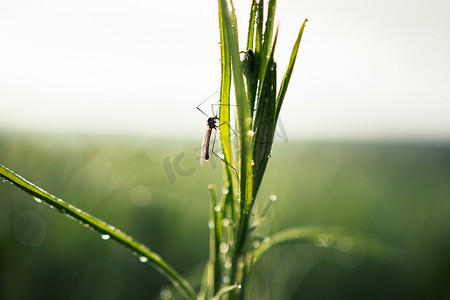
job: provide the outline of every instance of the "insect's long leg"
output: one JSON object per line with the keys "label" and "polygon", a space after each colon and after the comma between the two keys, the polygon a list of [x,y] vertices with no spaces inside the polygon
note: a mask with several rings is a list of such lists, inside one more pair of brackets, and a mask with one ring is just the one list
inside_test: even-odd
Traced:
{"label": "insect's long leg", "polygon": [[[216,91],[208,97],[197,106],[196,108],[202,113],[206,116],[209,117],[205,112],[200,109],[200,106],[216,94],[219,91]],[[214,114],[214,111],[213,112]]]}
{"label": "insect's long leg", "polygon": [[[217,114],[215,114],[214,109],[213,107],[216,106],[220,107],[221,106],[233,107],[237,107],[237,105],[235,104],[230,104],[226,105],[222,104],[211,104],[212,109],[213,113],[213,115],[217,116],[218,115],[219,115],[219,109]],[[219,117],[220,119],[220,116]]]}
{"label": "insect's long leg", "polygon": [[[237,179],[239,182],[239,178],[237,170],[229,163],[217,154],[214,150],[215,143],[217,131],[217,128],[214,133],[213,143],[211,148],[211,152],[221,160],[227,165],[233,169],[235,173]],[[224,124],[223,122],[221,125]]]}
{"label": "insect's long leg", "polygon": [[223,125],[226,124],[228,125],[230,129],[234,134],[236,136],[237,136],[236,132],[234,130],[228,122],[224,122],[220,124],[216,127],[218,128]]}

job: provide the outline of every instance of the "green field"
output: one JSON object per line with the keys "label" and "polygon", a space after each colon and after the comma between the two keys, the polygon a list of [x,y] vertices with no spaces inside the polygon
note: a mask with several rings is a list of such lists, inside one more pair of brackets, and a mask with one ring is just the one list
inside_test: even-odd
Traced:
{"label": "green field", "polygon": [[[257,233],[262,236],[297,225],[322,224],[343,226],[368,233],[396,246],[401,254],[393,261],[301,244],[284,245],[267,254],[255,268],[247,299],[450,299],[450,145],[441,143],[342,143],[279,141],[273,145],[273,151],[258,199],[255,216],[268,201],[271,195],[278,196],[268,212],[268,217]],[[217,159],[199,168],[199,141],[150,139],[141,137],[92,137],[2,133],[0,137],[0,163],[60,198],[114,225],[150,247],[195,284],[199,283],[201,273],[208,256],[208,237],[209,199],[207,185],[212,182],[221,188],[221,164]],[[161,294],[167,297],[169,282],[147,264],[141,263],[131,252],[112,241],[103,241],[98,233],[85,228],[44,204],[39,204],[30,196],[7,182],[0,184],[0,299],[156,299]],[[174,290],[173,297],[180,296]]]}

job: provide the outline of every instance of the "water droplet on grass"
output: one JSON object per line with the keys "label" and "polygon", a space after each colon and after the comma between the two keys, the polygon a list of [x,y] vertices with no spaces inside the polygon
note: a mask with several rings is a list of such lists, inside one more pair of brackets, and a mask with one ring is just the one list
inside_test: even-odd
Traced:
{"label": "water droplet on grass", "polygon": [[44,202],[42,200],[36,197],[33,197],[36,202],[40,203]]}
{"label": "water droplet on grass", "polygon": [[260,246],[260,242],[258,241],[253,241],[252,244],[253,249],[254,248],[258,248]]}
{"label": "water droplet on grass", "polygon": [[247,133],[247,134],[249,137],[253,137],[255,134],[255,132],[253,130],[249,130]]}
{"label": "water droplet on grass", "polygon": [[221,209],[222,208],[218,205],[217,204],[214,208],[215,213],[216,212],[219,212]]}
{"label": "water droplet on grass", "polygon": [[223,227],[227,227],[230,223],[229,219],[225,218],[223,219],[222,219],[221,223]]}
{"label": "water droplet on grass", "polygon": [[271,195],[270,198],[271,201],[276,201],[277,200],[277,196],[275,195]]}
{"label": "water droplet on grass", "polygon": [[163,288],[160,293],[160,296],[162,300],[168,300],[172,298],[172,294],[169,288],[165,287],[167,288]]}
{"label": "water droplet on grass", "polygon": [[140,256],[139,259],[140,262],[144,263],[148,262],[148,258],[144,256]]}
{"label": "water droplet on grass", "polygon": [[220,252],[224,254],[228,252],[229,248],[229,245],[226,243],[221,243],[219,247]]}
{"label": "water droplet on grass", "polygon": [[329,239],[327,235],[325,234],[319,234],[315,236],[314,240],[314,244],[318,247],[329,247]]}
{"label": "water droplet on grass", "polygon": [[231,259],[228,257],[227,256],[224,266],[226,267],[224,268],[230,269],[232,266]]}
{"label": "water droplet on grass", "polygon": [[102,234],[101,237],[103,240],[107,240],[110,239],[110,235],[106,234]]}
{"label": "water droplet on grass", "polygon": [[228,194],[229,193],[229,189],[228,188],[224,186],[223,188],[222,186],[222,193],[224,194]]}
{"label": "water droplet on grass", "polygon": [[210,220],[208,222],[208,226],[211,230],[212,229],[216,226],[215,225],[214,221]]}

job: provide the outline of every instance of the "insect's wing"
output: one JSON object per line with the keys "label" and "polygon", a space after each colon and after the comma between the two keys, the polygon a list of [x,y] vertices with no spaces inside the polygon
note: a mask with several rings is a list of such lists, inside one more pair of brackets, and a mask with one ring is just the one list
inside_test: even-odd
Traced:
{"label": "insect's wing", "polygon": [[202,167],[207,159],[208,161],[209,159],[209,148],[211,133],[211,129],[208,125],[207,128],[203,141],[201,149],[200,164]]}

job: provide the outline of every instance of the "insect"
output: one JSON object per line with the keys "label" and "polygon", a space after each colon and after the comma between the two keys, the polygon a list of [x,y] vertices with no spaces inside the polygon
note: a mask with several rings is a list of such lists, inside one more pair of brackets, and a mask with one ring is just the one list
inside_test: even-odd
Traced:
{"label": "insect", "polygon": [[[215,138],[217,133],[217,129],[221,126],[225,124],[229,125],[226,121],[218,125],[219,118],[214,112],[213,105],[218,105],[216,104],[211,105],[213,115],[212,117],[208,116],[205,112],[200,109],[200,106],[208,100],[218,92],[215,92],[198,105],[197,109],[206,116],[208,117],[207,122],[206,132],[202,143],[200,161],[200,165],[203,166],[205,161],[209,160],[210,156],[210,152],[209,151],[211,138],[213,139],[213,143],[211,148],[211,152],[213,153],[220,159],[229,166],[237,173],[236,169],[227,162],[217,154],[214,151]],[[230,127],[231,131],[236,135],[235,131]],[[212,136],[214,130],[214,136]]]}
{"label": "insect", "polygon": [[[205,135],[202,144],[201,151],[200,164],[202,167],[207,159],[208,161],[210,156],[209,153],[209,147],[211,138],[211,134],[213,129],[216,130],[218,127],[216,123],[217,120],[219,120],[218,117],[214,116],[215,117],[209,117],[207,121],[207,127]],[[214,139],[215,139],[216,132],[215,130]]]}

